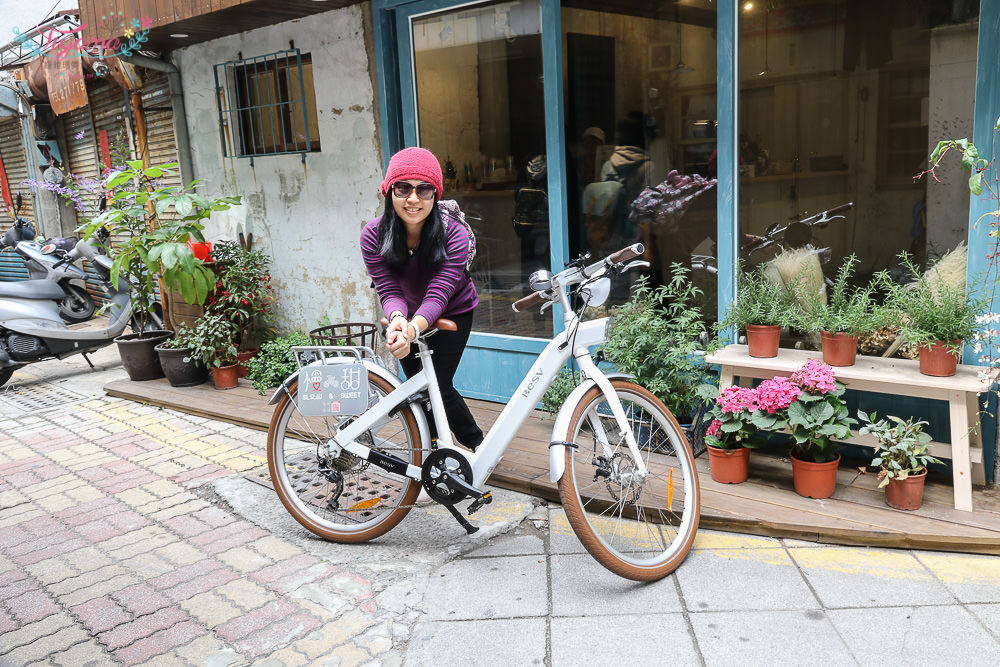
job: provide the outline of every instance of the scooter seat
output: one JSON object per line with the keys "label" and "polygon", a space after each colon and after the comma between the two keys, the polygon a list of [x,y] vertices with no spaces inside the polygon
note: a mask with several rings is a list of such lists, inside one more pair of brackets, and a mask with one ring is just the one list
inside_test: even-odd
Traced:
{"label": "scooter seat", "polygon": [[66,296],[62,288],[56,283],[49,280],[26,280],[28,281],[0,282],[0,298],[9,298],[43,300],[60,300]]}

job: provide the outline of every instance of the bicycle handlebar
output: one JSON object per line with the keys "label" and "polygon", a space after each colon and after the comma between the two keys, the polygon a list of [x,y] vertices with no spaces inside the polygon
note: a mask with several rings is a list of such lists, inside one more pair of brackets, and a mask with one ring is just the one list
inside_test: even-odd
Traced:
{"label": "bicycle handlebar", "polygon": [[[560,290],[592,278],[613,268],[619,267],[626,262],[642,255],[644,251],[643,243],[636,243],[619,250],[591,265],[580,268],[578,260],[552,278],[552,285]],[[537,291],[522,298],[512,304],[512,309],[516,312],[522,312],[542,301],[555,301],[559,299],[558,293],[555,289]]]}

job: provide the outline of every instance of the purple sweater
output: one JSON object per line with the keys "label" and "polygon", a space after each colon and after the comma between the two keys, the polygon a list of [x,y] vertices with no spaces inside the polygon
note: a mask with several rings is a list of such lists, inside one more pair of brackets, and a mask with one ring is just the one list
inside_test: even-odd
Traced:
{"label": "purple sweater", "polygon": [[479,304],[479,298],[474,284],[466,269],[469,247],[469,236],[464,226],[456,222],[448,221],[446,239],[446,259],[436,271],[424,266],[417,255],[411,256],[400,272],[396,273],[378,253],[377,230],[382,218],[378,218],[366,224],[361,234],[360,244],[364,262],[378,294],[386,317],[395,311],[403,312],[410,319],[419,314],[432,324],[441,317],[450,317],[471,311]]}

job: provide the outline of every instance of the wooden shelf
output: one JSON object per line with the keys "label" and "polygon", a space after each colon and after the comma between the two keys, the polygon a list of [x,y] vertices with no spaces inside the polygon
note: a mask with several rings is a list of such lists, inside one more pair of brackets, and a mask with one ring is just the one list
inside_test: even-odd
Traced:
{"label": "wooden shelf", "polygon": [[841,176],[849,174],[849,170],[832,170],[830,171],[808,172],[802,172],[795,174],[768,175],[756,177],[740,177],[740,183],[750,184],[772,182],[778,182],[796,180],[806,180],[832,176]]}

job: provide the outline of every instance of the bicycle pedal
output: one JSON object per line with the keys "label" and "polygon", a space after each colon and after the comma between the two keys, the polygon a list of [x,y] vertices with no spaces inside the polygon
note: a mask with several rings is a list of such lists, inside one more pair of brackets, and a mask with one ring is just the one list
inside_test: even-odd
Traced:
{"label": "bicycle pedal", "polygon": [[492,503],[492,493],[487,492],[472,502],[467,509],[467,513],[471,515],[480,509],[485,505]]}

